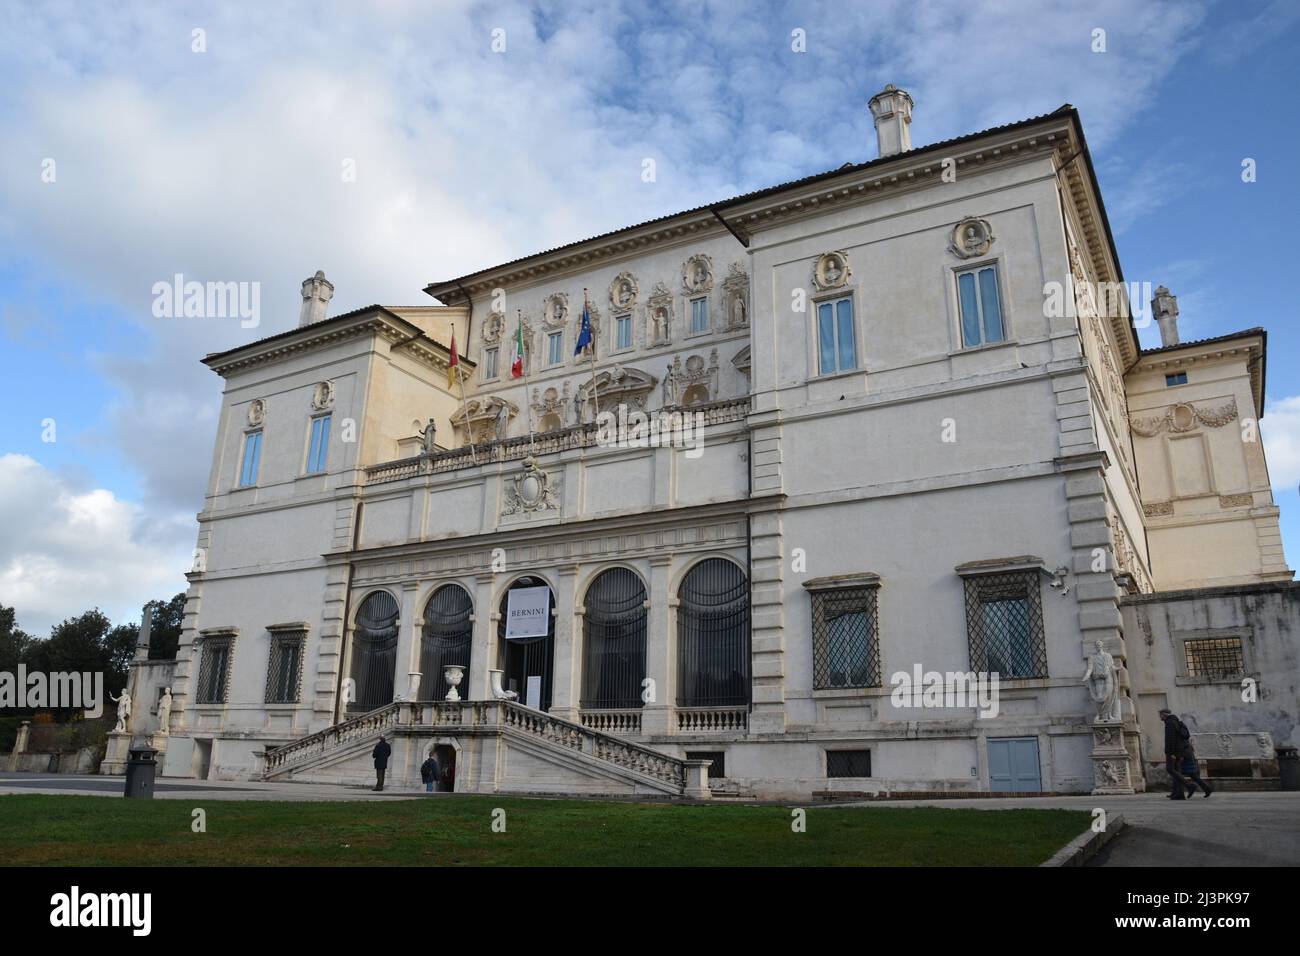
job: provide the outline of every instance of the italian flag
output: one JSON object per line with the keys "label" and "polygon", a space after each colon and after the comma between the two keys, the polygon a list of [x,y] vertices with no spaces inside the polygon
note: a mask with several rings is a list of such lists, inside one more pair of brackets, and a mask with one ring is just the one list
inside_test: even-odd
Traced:
{"label": "italian flag", "polygon": [[520,378],[523,374],[523,350],[522,321],[521,318],[517,325],[517,332],[514,341],[513,348],[511,372],[512,378]]}

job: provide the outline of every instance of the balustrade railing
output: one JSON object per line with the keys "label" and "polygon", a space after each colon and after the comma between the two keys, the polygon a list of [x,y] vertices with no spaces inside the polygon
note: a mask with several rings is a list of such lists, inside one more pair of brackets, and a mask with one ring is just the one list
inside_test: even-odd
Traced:
{"label": "balustrade railing", "polygon": [[675,709],[678,731],[684,733],[744,732],[747,727],[748,709],[743,707],[716,708],[706,707],[679,707]]}
{"label": "balustrade railing", "polygon": [[[527,436],[518,436],[426,455],[415,456],[366,467],[366,484],[376,484],[453,471],[481,465],[522,459],[530,455],[541,455],[601,445],[606,437],[596,421]],[[686,407],[659,410],[661,414],[701,415],[705,427],[745,420],[750,410],[749,396]]]}
{"label": "balustrade railing", "polygon": [[264,774],[268,776],[313,757],[326,754],[356,740],[370,737],[395,726],[398,718],[398,703],[391,703],[275,749],[268,750],[265,755]]}
{"label": "balustrade railing", "polygon": [[589,728],[603,733],[618,734],[639,734],[641,730],[641,711],[637,709],[615,710],[607,709],[603,710],[582,710],[579,715],[579,722]]}

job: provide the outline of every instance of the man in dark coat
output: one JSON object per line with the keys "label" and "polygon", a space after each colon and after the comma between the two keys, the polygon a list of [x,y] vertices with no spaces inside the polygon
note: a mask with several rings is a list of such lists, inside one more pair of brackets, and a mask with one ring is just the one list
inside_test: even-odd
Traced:
{"label": "man in dark coat", "polygon": [[381,735],[377,744],[372,753],[375,768],[377,772],[377,783],[373,791],[383,791],[384,781],[388,759],[391,753],[391,748],[384,735]]}
{"label": "man in dark coat", "polygon": [[421,777],[426,786],[426,791],[431,792],[435,790],[440,777],[440,769],[438,761],[434,751],[430,751],[428,757],[421,767]]}
{"label": "man in dark coat", "polygon": [[1190,746],[1190,733],[1184,724],[1169,709],[1161,709],[1158,714],[1164,723],[1164,750],[1166,758],[1166,767],[1171,783],[1170,799],[1183,800],[1187,791],[1194,791],[1194,787],[1183,777],[1180,771],[1184,754]]}
{"label": "man in dark coat", "polygon": [[[1213,791],[1211,787],[1201,778],[1195,752],[1189,736],[1182,758],[1181,772],[1185,779],[1192,781],[1201,787],[1207,799]],[[1186,797],[1190,799],[1196,792],[1194,788],[1189,785],[1186,791]]]}

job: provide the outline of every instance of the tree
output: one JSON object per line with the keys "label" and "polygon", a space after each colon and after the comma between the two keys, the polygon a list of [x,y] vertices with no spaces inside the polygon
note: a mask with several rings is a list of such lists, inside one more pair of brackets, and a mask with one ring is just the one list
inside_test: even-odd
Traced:
{"label": "tree", "polygon": [[179,592],[168,602],[158,601],[154,603],[150,639],[149,659],[175,659],[181,634],[186,597],[185,592]]}
{"label": "tree", "polygon": [[50,674],[61,672],[67,673],[100,672],[104,674],[104,691],[117,695],[126,684],[128,655],[123,659],[121,652],[110,647],[109,638],[112,622],[97,608],[53,626],[49,639],[32,642],[23,657],[29,671],[38,670]]}
{"label": "tree", "polygon": [[36,640],[16,626],[16,609],[0,605],[0,671],[12,673],[16,673],[18,664],[23,660]]}

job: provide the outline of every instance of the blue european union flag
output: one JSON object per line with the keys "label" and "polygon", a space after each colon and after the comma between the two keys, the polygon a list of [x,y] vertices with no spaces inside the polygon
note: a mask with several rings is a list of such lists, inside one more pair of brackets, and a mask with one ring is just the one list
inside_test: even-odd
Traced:
{"label": "blue european union flag", "polygon": [[585,301],[581,317],[581,321],[579,334],[576,342],[574,356],[580,354],[584,348],[592,344],[592,337],[589,310]]}

